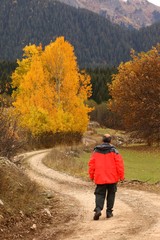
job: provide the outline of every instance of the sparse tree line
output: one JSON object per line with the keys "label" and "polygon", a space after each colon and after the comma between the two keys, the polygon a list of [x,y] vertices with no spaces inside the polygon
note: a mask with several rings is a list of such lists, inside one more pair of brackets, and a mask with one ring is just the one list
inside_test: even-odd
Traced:
{"label": "sparse tree line", "polygon": [[[81,70],[78,67],[76,58],[73,46],[62,37],[60,37],[45,47],[33,45],[24,47],[24,57],[16,63],[0,62],[0,87],[1,95],[0,102],[1,106],[0,123],[0,136],[1,142],[0,155],[8,155],[9,157],[17,151],[22,145],[26,138],[32,145],[34,140],[40,147],[42,143],[48,147],[51,145],[61,141],[74,142],[79,141],[87,128],[89,120],[97,121],[103,126],[127,130],[137,137],[146,140],[148,144],[159,143],[160,139],[160,44],[150,50],[151,51],[138,53],[132,51],[130,61],[123,63],[117,68],[100,68]],[[50,144],[46,144],[49,138]]]}

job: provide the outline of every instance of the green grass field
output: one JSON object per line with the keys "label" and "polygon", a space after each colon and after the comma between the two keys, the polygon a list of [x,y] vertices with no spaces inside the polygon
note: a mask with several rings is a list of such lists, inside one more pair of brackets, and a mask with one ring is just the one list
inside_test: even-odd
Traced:
{"label": "green grass field", "polygon": [[[143,182],[154,183],[159,182],[160,180],[160,149],[156,148],[150,148],[146,146],[131,146],[133,147],[129,147],[117,148],[122,156],[124,160],[125,168],[125,179],[128,180],[138,180]],[[88,176],[88,162],[91,155],[91,151],[90,153],[86,152],[84,152],[78,157],[61,157],[58,153],[56,159],[55,156],[55,151],[54,149],[53,154],[51,153],[44,161],[45,164],[50,167],[56,169],[60,171],[69,173],[70,174],[78,177],[82,177],[85,179],[89,179]]]}
{"label": "green grass field", "polygon": [[159,182],[160,180],[160,150],[154,148],[150,150],[147,146],[142,148],[140,147],[133,147],[121,149],[119,149],[119,151],[123,157],[125,165],[125,178],[129,180],[138,180],[151,183]]}
{"label": "green grass field", "polygon": [[[152,149],[150,152],[147,147],[128,147],[124,148],[118,149],[124,160],[125,168],[125,179],[128,180],[137,180],[150,183],[155,183],[160,181],[160,150],[156,149]],[[91,154],[89,153],[83,153],[80,157],[79,162],[80,160],[86,164],[87,165],[89,159]]]}

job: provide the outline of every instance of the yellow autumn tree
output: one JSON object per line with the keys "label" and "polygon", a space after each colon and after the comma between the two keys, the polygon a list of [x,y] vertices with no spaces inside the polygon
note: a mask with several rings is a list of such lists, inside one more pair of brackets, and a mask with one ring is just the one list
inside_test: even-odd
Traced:
{"label": "yellow autumn tree", "polygon": [[91,109],[84,103],[91,94],[91,90],[90,77],[86,73],[79,70],[74,52],[73,46],[68,42],[64,40],[64,37],[60,37],[43,49],[42,46],[31,45],[24,48],[24,58],[20,61],[18,61],[18,66],[12,76],[13,85],[17,90],[13,93],[14,101],[13,105],[20,116],[20,121],[22,126],[29,129],[34,135],[49,132],[55,133],[60,132],[77,132],[82,133],[86,130],[88,123],[88,113]]}
{"label": "yellow autumn tree", "polygon": [[125,128],[130,131],[135,133],[137,137],[140,137],[147,140],[148,144],[152,144],[154,142],[160,142],[160,45],[158,45],[147,52],[142,52],[138,54],[132,51],[131,56],[132,56],[132,60],[128,62],[120,64],[118,70],[118,74],[113,76],[113,80],[109,88],[112,99],[109,103],[111,110],[117,113],[121,116]]}

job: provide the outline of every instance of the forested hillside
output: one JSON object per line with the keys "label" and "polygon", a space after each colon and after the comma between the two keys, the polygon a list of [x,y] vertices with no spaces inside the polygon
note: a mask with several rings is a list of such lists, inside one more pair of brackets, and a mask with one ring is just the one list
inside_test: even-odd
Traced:
{"label": "forested hillside", "polygon": [[47,45],[50,41],[55,40],[56,37],[63,35],[75,48],[79,63],[84,65],[93,64],[107,64],[105,63],[115,64],[119,63],[122,59],[127,60],[131,46],[130,43],[126,43],[126,39],[128,39],[128,32],[122,29],[118,26],[112,24],[104,18],[85,10],[79,10],[61,3],[55,3],[48,1],[28,0],[27,2],[23,0],[19,1],[16,3],[10,0],[2,0],[0,3],[0,48],[1,60],[13,60],[20,57],[22,54],[22,48],[27,44],[31,43]]}
{"label": "forested hillside", "polygon": [[133,31],[132,35],[133,43],[133,47],[137,52],[146,51],[150,50],[152,46],[156,46],[157,43],[160,43],[160,23],[156,23],[151,26],[144,28],[142,28],[138,31]]}
{"label": "forested hillside", "polygon": [[129,60],[131,47],[139,51],[144,50],[148,50],[160,40],[160,28],[158,24],[153,27],[148,28],[137,31],[130,31],[117,25],[112,23],[106,19],[88,11],[87,10],[77,9],[62,3],[45,0],[46,1],[40,0],[1,0],[0,3],[0,60],[6,60],[13,61],[22,56],[22,48],[26,45],[35,43],[37,45],[41,43],[44,46],[48,44],[58,36],[64,36],[75,48],[75,52],[80,66],[87,67],[102,65],[111,65],[109,66],[118,65],[122,61]]}

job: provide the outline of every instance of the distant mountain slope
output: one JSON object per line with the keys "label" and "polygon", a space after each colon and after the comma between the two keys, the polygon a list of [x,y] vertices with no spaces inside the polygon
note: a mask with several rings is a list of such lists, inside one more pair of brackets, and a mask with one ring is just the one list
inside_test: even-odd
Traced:
{"label": "distant mountain slope", "polygon": [[142,29],[140,33],[136,30],[130,31],[115,24],[113,24],[108,20],[89,11],[75,8],[62,3],[51,0],[0,0],[0,60],[14,60],[22,57],[22,49],[25,45],[42,43],[43,46],[48,44],[57,37],[63,35],[75,48],[75,52],[80,66],[114,65],[118,65],[122,61],[127,61],[130,57],[130,49],[133,48],[136,50],[146,50],[150,49],[152,45],[160,41],[160,32],[159,25],[157,25],[152,28]]}
{"label": "distant mountain slope", "polygon": [[37,44],[41,43],[44,45],[48,44],[58,36],[62,35],[75,47],[75,51],[79,62],[82,65],[112,64],[111,65],[119,63],[122,59],[127,60],[131,46],[128,40],[128,32],[117,25],[113,25],[110,21],[86,10],[77,9],[61,3],[48,0],[0,0],[0,59],[15,59],[21,57],[22,53],[22,48],[27,44],[33,43]]}
{"label": "distant mountain slope", "polygon": [[146,0],[57,0],[62,2],[78,8],[84,8],[110,19],[113,22],[122,25],[133,27],[138,29],[142,27],[151,25],[155,22],[160,20],[160,7],[157,6],[152,4]]}

